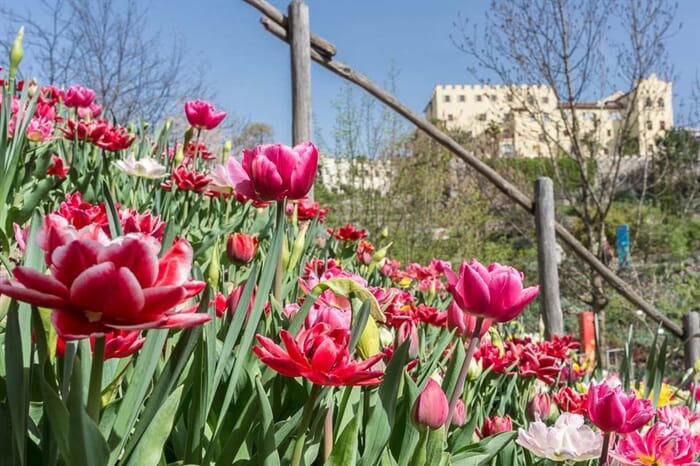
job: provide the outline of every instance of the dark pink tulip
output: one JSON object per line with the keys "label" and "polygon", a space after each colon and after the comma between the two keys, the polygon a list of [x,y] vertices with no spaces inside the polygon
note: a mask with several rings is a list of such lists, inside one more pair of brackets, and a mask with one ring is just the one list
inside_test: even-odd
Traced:
{"label": "dark pink tulip", "polygon": [[236,264],[241,265],[248,264],[253,260],[258,248],[258,237],[246,234],[235,232],[228,237],[226,251],[230,261]]}
{"label": "dark pink tulip", "polygon": [[507,415],[502,417],[498,416],[489,417],[485,417],[482,427],[478,432],[479,437],[482,438],[488,437],[496,434],[513,430],[512,419]]}
{"label": "dark pink tulip", "polygon": [[[471,338],[473,335],[477,318],[473,315],[467,314],[461,310],[454,300],[453,300],[447,311],[447,325],[450,330],[456,330],[456,334],[464,338]],[[482,337],[488,330],[492,322],[490,319],[484,319],[479,333],[479,337]]]}
{"label": "dark pink tulip", "polygon": [[261,201],[281,200],[285,198],[296,200],[304,198],[311,188],[315,177],[318,163],[318,152],[315,146],[309,141],[298,145],[293,148],[280,144],[259,145],[250,150],[244,149],[242,162],[238,162],[235,158],[230,157],[226,165],[236,192],[254,200]]}
{"label": "dark pink tulip", "polygon": [[546,419],[549,415],[551,407],[551,401],[548,393],[536,393],[533,397],[527,404],[525,413],[529,421],[538,421]]}
{"label": "dark pink tulip", "polygon": [[211,103],[197,99],[194,101],[189,101],[185,103],[185,112],[189,124],[195,128],[202,129],[211,130],[218,126],[226,116],[226,112],[221,111],[217,112]]}
{"label": "dark pink tulip", "polygon": [[645,399],[638,399],[634,393],[624,393],[620,386],[611,387],[606,381],[598,385],[592,384],[589,388],[587,405],[588,415],[592,423],[605,432],[629,433],[636,430],[646,424],[654,416],[654,411],[649,400]]}
{"label": "dark pink tulip", "polygon": [[95,92],[91,89],[75,85],[69,88],[63,95],[63,102],[65,106],[70,108],[81,107],[89,107],[94,100]]}
{"label": "dark pink tulip", "polygon": [[455,411],[452,419],[451,424],[458,427],[463,427],[466,423],[466,413],[465,408],[464,401],[460,399],[457,402],[455,406]]}
{"label": "dark pink tulip", "polygon": [[511,267],[493,263],[486,268],[475,259],[468,265],[465,260],[461,265],[459,275],[455,275],[451,270],[445,268],[444,272],[448,280],[448,288],[452,294],[455,302],[463,311],[473,315],[501,322],[506,322],[515,318],[537,297],[539,286],[523,289],[523,274]]}
{"label": "dark pink tulip", "polygon": [[57,237],[51,245],[49,266],[50,276],[28,267],[16,267],[13,272],[16,280],[0,279],[0,293],[39,306],[53,309],[52,321],[60,337],[67,341],[108,333],[116,329],[181,328],[200,324],[209,320],[209,315],[177,312],[174,308],[201,291],[205,283],[189,279],[192,257],[192,248],[186,240],[177,238],[171,248],[159,259],[151,243],[144,238],[120,237],[105,244],[92,239],[76,239],[65,242],[66,238]]}
{"label": "dark pink tulip", "polygon": [[414,422],[419,425],[428,427],[432,429],[437,429],[443,426],[447,420],[448,412],[448,401],[444,392],[439,384],[433,378],[428,378],[426,385],[416,400],[412,412],[412,417]]}

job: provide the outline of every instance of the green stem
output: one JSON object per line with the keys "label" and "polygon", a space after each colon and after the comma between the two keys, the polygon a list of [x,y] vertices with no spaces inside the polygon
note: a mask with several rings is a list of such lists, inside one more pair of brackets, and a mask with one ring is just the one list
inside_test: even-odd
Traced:
{"label": "green stem", "polygon": [[426,464],[427,460],[427,448],[429,432],[429,428],[422,425],[419,429],[419,440],[415,448],[410,465],[411,466],[421,466]]}
{"label": "green stem", "polygon": [[87,413],[97,424],[99,422],[101,403],[101,389],[104,360],[105,340],[105,336],[95,338],[90,375],[88,396],[87,403]]}
{"label": "green stem", "polygon": [[466,378],[467,372],[478,342],[481,336],[479,336],[484,319],[482,317],[478,317],[476,321],[474,331],[470,340],[465,357],[454,390],[450,399],[448,414],[445,426],[448,433],[456,406],[457,402],[462,394]]}
{"label": "green stem", "polygon": [[607,466],[608,462],[608,452],[612,435],[616,435],[610,431],[610,433],[606,432],[605,431],[603,439],[603,444],[600,457],[598,463],[599,466]]}
{"label": "green stem", "polygon": [[327,462],[333,448],[334,441],[333,418],[333,393],[331,389],[330,396],[330,401],[326,413],[324,423],[324,463]]}
{"label": "green stem", "polygon": [[[283,252],[280,250],[274,280],[274,286],[273,295],[278,302],[282,303],[282,291],[284,271],[283,268]],[[284,234],[285,222],[285,201],[284,199],[277,202],[276,221],[276,231],[281,231],[282,237],[282,241],[286,241],[286,238]]]}
{"label": "green stem", "polygon": [[309,397],[304,407],[301,424],[300,424],[297,437],[295,442],[291,464],[291,466],[299,466],[301,462],[307,431],[313,416],[315,402],[321,387],[318,385],[314,385],[309,395]]}

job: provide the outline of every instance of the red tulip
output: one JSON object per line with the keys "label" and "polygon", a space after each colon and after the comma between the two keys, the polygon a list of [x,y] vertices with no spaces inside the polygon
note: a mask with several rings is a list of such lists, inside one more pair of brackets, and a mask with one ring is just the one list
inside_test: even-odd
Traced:
{"label": "red tulip", "polygon": [[420,426],[424,426],[433,429],[437,429],[443,426],[447,420],[448,414],[448,401],[446,396],[440,385],[433,378],[429,378],[423,390],[417,398],[413,406],[412,413],[412,418],[414,422]]}
{"label": "red tulip", "polygon": [[250,263],[256,254],[258,246],[258,237],[236,232],[230,235],[227,241],[227,245],[226,249],[227,255],[230,261],[237,264],[242,265]]}
{"label": "red tulip", "polygon": [[318,152],[315,146],[310,142],[304,142],[292,148],[279,144],[259,145],[250,150],[244,149],[242,162],[238,162],[235,158],[230,157],[226,165],[236,192],[254,200],[263,201],[281,200],[285,198],[292,200],[297,200],[305,197],[311,188],[316,174],[318,161]]}
{"label": "red tulip", "polygon": [[[118,330],[104,334],[105,339],[104,360],[115,358],[124,358],[138,351],[144,345],[145,338],[141,336],[141,331],[137,330],[133,331]],[[56,343],[56,357],[64,357],[65,352],[66,342],[59,336]],[[94,337],[90,337],[90,345],[94,348]]]}
{"label": "red tulip", "polygon": [[345,241],[356,241],[367,237],[367,232],[363,229],[356,229],[352,224],[346,224],[345,226],[338,228],[335,232],[332,228],[328,228],[328,233],[338,240]]}
{"label": "red tulip", "polygon": [[452,294],[456,303],[463,311],[473,315],[501,322],[507,322],[519,315],[524,309],[529,304],[537,297],[539,286],[523,289],[523,274],[512,267],[504,266],[497,263],[492,263],[486,268],[475,259],[468,265],[465,260],[461,265],[458,277],[450,269],[443,269],[448,281],[448,288]]}
{"label": "red tulip", "polygon": [[567,386],[562,388],[557,392],[553,394],[553,400],[561,411],[568,412],[575,414],[587,415],[587,395],[576,392],[572,388]]}
{"label": "red tulip", "polygon": [[91,89],[75,85],[69,88],[62,96],[64,105],[69,108],[82,107],[89,107],[94,100],[95,92]]}
{"label": "red tulip", "polygon": [[482,427],[477,433],[480,438],[485,438],[499,433],[513,430],[512,419],[507,415],[503,417],[497,416],[489,417],[485,417]]}
{"label": "red tulip", "polygon": [[190,125],[196,128],[201,129],[211,130],[218,126],[226,116],[226,113],[222,111],[217,112],[211,103],[197,99],[194,101],[189,101],[185,103],[185,111],[187,119]]}
{"label": "red tulip", "polygon": [[[464,338],[471,338],[473,335],[477,318],[475,316],[464,313],[459,307],[453,299],[447,311],[447,325],[449,329],[456,330],[456,334]],[[479,338],[485,334],[492,323],[490,319],[485,319],[482,324],[479,334]]]}
{"label": "red tulip", "polygon": [[358,262],[365,265],[369,265],[371,263],[375,250],[374,245],[370,242],[364,240],[359,242],[357,250],[357,256]]}
{"label": "red tulip", "polygon": [[51,155],[52,163],[48,168],[46,172],[47,175],[54,175],[61,179],[65,179],[70,168],[70,167],[65,165],[62,158],[54,154]]}
{"label": "red tulip", "polygon": [[211,179],[205,174],[193,170],[189,170],[185,165],[181,164],[173,171],[172,176],[179,190],[190,190],[201,194],[207,187]]}
{"label": "red tulip", "polygon": [[205,286],[204,282],[189,280],[193,249],[185,239],[176,239],[172,247],[159,259],[151,241],[129,237],[121,237],[104,244],[89,238],[71,239],[67,231],[56,233],[47,232],[49,276],[28,267],[16,267],[13,272],[16,280],[0,279],[0,293],[28,303],[53,309],[52,321],[62,339],[71,340],[107,333],[116,329],[179,328],[197,325],[209,320],[209,315],[177,312],[173,308],[195,295]]}
{"label": "red tulip", "polygon": [[370,370],[385,354],[379,353],[361,362],[351,360],[347,348],[351,333],[346,329],[332,329],[324,323],[318,323],[311,328],[301,330],[294,339],[286,329],[280,330],[280,336],[284,344],[286,351],[270,339],[259,334],[256,336],[260,346],[253,347],[253,351],[263,363],[283,375],[290,377],[303,377],[315,384],[334,386],[376,385],[381,382],[383,371]]}
{"label": "red tulip", "polygon": [[606,381],[599,385],[592,384],[589,388],[587,405],[588,415],[592,423],[605,432],[629,433],[636,430],[646,424],[654,416],[654,411],[649,400],[645,399],[638,399],[634,393],[627,394],[623,392],[621,386],[611,387]]}

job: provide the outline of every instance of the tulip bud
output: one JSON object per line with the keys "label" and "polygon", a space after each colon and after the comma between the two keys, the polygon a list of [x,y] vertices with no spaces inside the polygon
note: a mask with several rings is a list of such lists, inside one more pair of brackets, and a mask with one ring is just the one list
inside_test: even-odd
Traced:
{"label": "tulip bud", "polygon": [[439,384],[429,377],[426,385],[416,400],[412,410],[412,416],[413,422],[420,426],[424,426],[433,429],[438,429],[442,427],[447,420],[448,412],[448,401],[445,394]]}
{"label": "tulip bud", "polygon": [[549,415],[551,405],[550,396],[546,393],[536,393],[528,403],[525,412],[527,419],[531,421],[540,421],[546,419]]}
{"label": "tulip bud", "polygon": [[294,269],[299,261],[304,250],[306,239],[306,234],[308,223],[304,223],[301,227],[298,234],[295,239],[293,243],[292,248],[290,259],[288,266],[289,269]]}
{"label": "tulip bud", "polygon": [[23,25],[19,30],[13,43],[12,47],[10,51],[10,58],[9,79],[14,80],[16,75],[19,64],[21,62],[24,53],[22,45],[24,30]]}
{"label": "tulip bud", "polygon": [[471,381],[478,379],[483,372],[483,367],[481,361],[477,361],[473,358],[472,358],[469,365],[467,373],[467,379]]}
{"label": "tulip bud", "polygon": [[381,231],[380,233],[380,237],[383,238],[387,238],[389,234],[389,232],[388,227],[384,227]]}
{"label": "tulip bud", "polygon": [[209,285],[216,291],[217,290],[220,276],[220,255],[218,241],[216,241],[212,249],[212,255],[210,263],[207,272],[207,277]]}
{"label": "tulip bud", "polygon": [[397,339],[398,345],[403,344],[408,339],[410,339],[408,356],[412,359],[417,357],[419,352],[419,337],[416,324],[411,320],[405,320],[399,327],[397,333]]}
{"label": "tulip bud", "polygon": [[369,358],[379,353],[380,352],[379,335],[379,330],[373,317],[370,315],[364,330],[360,336],[356,347],[358,352],[363,359]]}
{"label": "tulip bud", "polygon": [[392,345],[394,341],[394,336],[391,331],[387,328],[383,326],[379,329],[379,338],[381,343],[383,347],[387,347]]}
{"label": "tulip bud", "polygon": [[176,148],[174,159],[174,164],[176,165],[180,165],[184,160],[184,145],[178,145]]}
{"label": "tulip bud", "polygon": [[507,415],[503,417],[497,416],[489,417],[485,417],[482,428],[479,432],[480,436],[482,439],[496,434],[513,430],[512,419]]}
{"label": "tulip bud", "polygon": [[172,126],[172,118],[167,118],[165,124],[164,128],[167,134],[168,133],[169,133]]}
{"label": "tulip bud", "polygon": [[227,139],[224,143],[222,151],[222,159],[224,162],[227,158],[232,149],[232,141]]}
{"label": "tulip bud", "polygon": [[193,139],[194,135],[194,128],[190,125],[185,132],[184,135],[183,147],[187,147],[188,143]]}
{"label": "tulip bud", "polygon": [[232,233],[227,240],[227,247],[226,251],[229,260],[234,263],[240,265],[245,265],[252,261],[256,253],[258,245],[258,238],[250,235],[239,233]]}
{"label": "tulip bud", "polygon": [[463,427],[466,423],[466,415],[464,401],[460,399],[456,402],[455,409],[451,423],[453,425],[459,427]]}

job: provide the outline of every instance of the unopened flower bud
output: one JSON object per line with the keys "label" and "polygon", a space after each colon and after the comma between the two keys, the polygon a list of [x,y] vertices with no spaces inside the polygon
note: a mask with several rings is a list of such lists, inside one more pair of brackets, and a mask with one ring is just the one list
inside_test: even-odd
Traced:
{"label": "unopened flower bud", "polygon": [[24,53],[22,44],[24,32],[24,27],[22,26],[19,30],[13,43],[12,47],[10,51],[10,58],[9,79],[12,80],[15,78],[19,64],[23,57]]}
{"label": "unopened flower bud", "polygon": [[435,429],[441,428],[447,420],[448,412],[448,401],[445,394],[439,384],[431,378],[428,378],[426,385],[416,400],[412,410],[412,419],[417,425]]}
{"label": "unopened flower bud", "polygon": [[473,357],[469,365],[467,373],[467,379],[471,381],[476,380],[483,373],[483,369],[481,361],[476,361]]}
{"label": "unopened flower bud", "polygon": [[525,412],[527,419],[531,421],[538,421],[546,419],[549,415],[551,404],[550,396],[546,393],[536,393],[528,403]]}
{"label": "unopened flower bud", "polygon": [[245,265],[252,261],[257,251],[258,245],[258,239],[257,237],[241,233],[233,233],[228,237],[226,252],[230,261],[239,265]]}
{"label": "unopened flower bud", "polygon": [[489,417],[485,417],[482,427],[479,432],[479,435],[482,439],[496,434],[513,430],[512,419],[507,415],[502,417],[498,416]]}
{"label": "unopened flower bud", "polygon": [[370,315],[368,318],[367,323],[359,339],[356,347],[358,352],[363,359],[366,359],[380,353],[379,330],[373,317]]}
{"label": "unopened flower bud", "polygon": [[389,234],[389,232],[388,227],[384,227],[381,231],[380,233],[380,237],[383,238],[387,238]]}
{"label": "unopened flower bud", "polygon": [[207,272],[207,277],[209,285],[216,291],[217,289],[220,276],[220,255],[218,241],[216,241],[212,249],[212,255],[210,263]]}
{"label": "unopened flower bud", "polygon": [[222,153],[222,159],[224,162],[227,158],[232,149],[232,141],[230,140],[226,140],[223,146]]}
{"label": "unopened flower bud", "polygon": [[459,427],[463,427],[466,423],[466,415],[464,401],[460,399],[456,402],[455,409],[451,423],[453,425]]}
{"label": "unopened flower bud", "polygon": [[290,269],[294,269],[298,263],[304,250],[304,248],[306,241],[306,235],[308,224],[303,224],[299,230],[299,232],[293,242],[290,260],[288,267]]}

